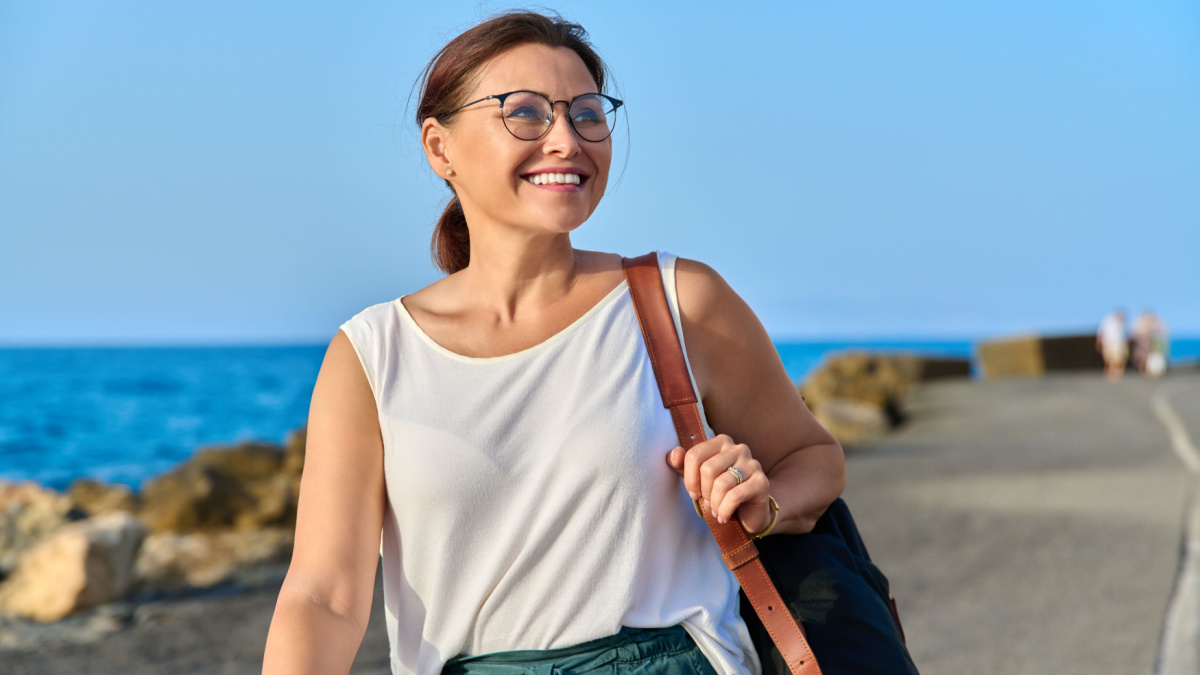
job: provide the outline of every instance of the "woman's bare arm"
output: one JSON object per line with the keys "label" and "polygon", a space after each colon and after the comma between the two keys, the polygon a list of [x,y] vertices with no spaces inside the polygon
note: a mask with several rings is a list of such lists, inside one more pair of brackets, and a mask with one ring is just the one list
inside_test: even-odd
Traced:
{"label": "woman's bare arm", "polygon": [[370,613],[386,497],[383,470],[383,449],[375,401],[359,359],[346,335],[339,331],[328,348],[315,385],[309,416],[306,455],[299,500],[295,545],[291,563],[280,593],[267,638],[263,674],[347,673],[363,637]]}
{"label": "woman's bare arm", "polygon": [[829,504],[840,495],[845,485],[845,466],[843,450],[836,440],[814,419],[787,374],[771,340],[752,310],[714,270],[699,262],[679,258],[675,267],[682,325],[689,359],[709,423],[718,434],[726,434],[737,444],[745,444],[770,480],[770,492],[780,506],[779,520],[773,532],[808,533]]}

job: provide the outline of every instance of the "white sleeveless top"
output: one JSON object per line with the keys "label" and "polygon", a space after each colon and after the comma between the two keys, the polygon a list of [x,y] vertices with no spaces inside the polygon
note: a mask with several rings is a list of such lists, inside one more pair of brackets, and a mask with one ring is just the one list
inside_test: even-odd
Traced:
{"label": "white sleeveless top", "polygon": [[[738,584],[703,521],[697,517],[679,476],[666,463],[666,453],[679,444],[669,412],[664,409],[625,281],[584,315],[547,341],[513,354],[490,358],[468,358],[441,347],[421,330],[398,299],[367,308],[341,326],[354,346],[376,399],[382,436],[388,503],[382,533],[381,550],[392,672],[434,675],[455,655],[564,647],[615,634],[622,627],[661,627],[682,624],[721,675],[757,674],[762,670],[739,611]],[[679,325],[673,255],[659,253],[669,303]]]}

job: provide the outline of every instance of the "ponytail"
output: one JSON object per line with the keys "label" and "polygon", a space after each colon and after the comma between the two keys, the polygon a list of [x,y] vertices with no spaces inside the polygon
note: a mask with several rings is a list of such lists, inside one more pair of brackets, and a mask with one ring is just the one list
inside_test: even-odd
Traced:
{"label": "ponytail", "polygon": [[467,267],[470,257],[470,238],[465,215],[457,196],[453,196],[437,222],[431,243],[431,252],[434,264],[447,274],[452,274]]}

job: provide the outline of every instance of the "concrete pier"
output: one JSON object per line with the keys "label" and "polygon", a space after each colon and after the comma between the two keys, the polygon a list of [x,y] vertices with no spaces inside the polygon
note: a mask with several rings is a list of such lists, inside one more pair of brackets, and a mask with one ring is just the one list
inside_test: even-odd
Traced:
{"label": "concrete pier", "polygon": [[1164,646],[1164,623],[1177,584],[1192,478],[1173,448],[1167,429],[1151,408],[1155,396],[1169,386],[1169,403],[1193,438],[1200,438],[1200,375],[1183,375],[1156,382],[1133,377],[1114,384],[1092,374],[1038,379],[927,385],[910,398],[911,425],[850,455],[846,496],[874,558],[890,577],[915,661],[925,675],[960,673],[987,674],[1164,673],[1190,654],[1195,664],[1195,637]]}

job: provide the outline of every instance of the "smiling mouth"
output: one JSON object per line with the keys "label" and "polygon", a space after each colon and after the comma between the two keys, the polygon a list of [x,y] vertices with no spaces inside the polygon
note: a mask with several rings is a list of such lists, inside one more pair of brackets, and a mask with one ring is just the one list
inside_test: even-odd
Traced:
{"label": "smiling mouth", "polygon": [[535,185],[552,185],[579,186],[586,182],[588,177],[583,175],[572,173],[536,173],[522,176],[523,179]]}

